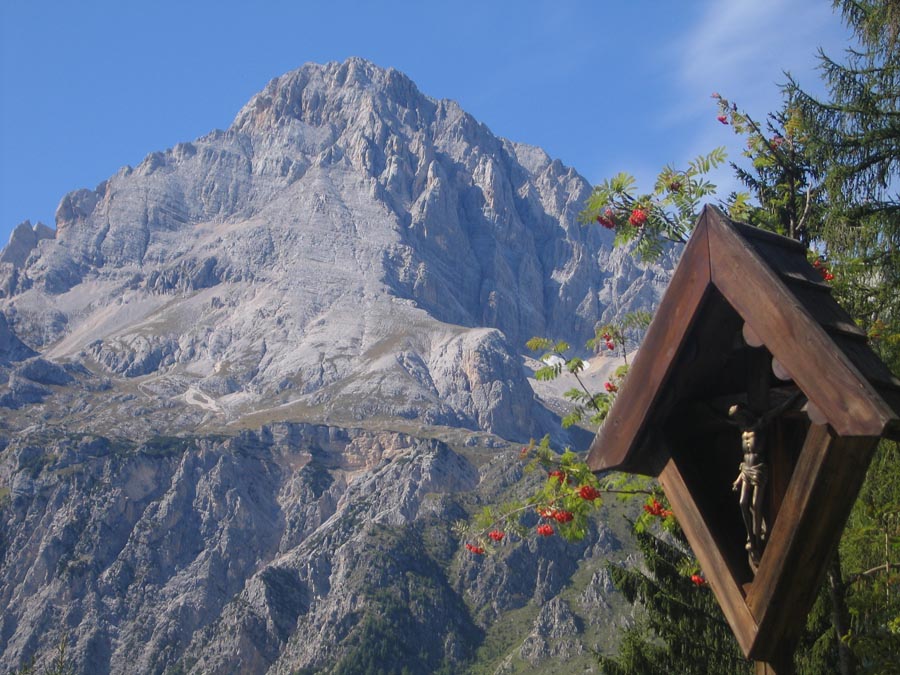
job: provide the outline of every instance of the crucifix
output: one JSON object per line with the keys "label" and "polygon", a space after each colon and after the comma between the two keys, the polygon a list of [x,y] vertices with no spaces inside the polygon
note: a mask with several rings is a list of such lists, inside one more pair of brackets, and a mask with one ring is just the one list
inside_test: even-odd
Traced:
{"label": "crucifix", "polygon": [[767,526],[763,510],[763,506],[769,468],[763,457],[764,445],[763,437],[765,417],[758,417],[736,404],[729,408],[729,417],[737,423],[741,429],[741,440],[743,459],[739,466],[739,473],[732,486],[733,491],[739,492],[739,502],[747,534],[746,547],[751,568],[755,572],[758,567],[764,545]]}
{"label": "crucifix", "polygon": [[[739,473],[732,485],[732,491],[737,492],[742,516],[747,533],[746,549],[750,566],[755,575],[765,546],[769,524],[765,510],[766,490],[769,480],[769,450],[766,436],[771,423],[803,397],[802,392],[797,391],[782,403],[760,414],[740,404],[729,406],[728,419],[740,429],[742,460],[739,465]],[[771,357],[764,349],[757,354],[754,366],[763,367],[758,373],[751,369],[748,391],[756,393],[752,398],[764,400],[769,399],[768,382],[768,370],[772,363]]]}

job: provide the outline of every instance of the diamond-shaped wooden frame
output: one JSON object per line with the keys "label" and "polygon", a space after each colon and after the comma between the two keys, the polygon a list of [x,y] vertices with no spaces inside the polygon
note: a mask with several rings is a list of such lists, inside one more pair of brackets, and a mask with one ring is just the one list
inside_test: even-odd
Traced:
{"label": "diamond-shaped wooden frame", "polygon": [[[745,655],[772,667],[768,672],[788,672],[792,650],[864,478],[874,448],[881,436],[900,438],[900,382],[867,346],[865,335],[831,297],[830,288],[807,260],[805,247],[798,242],[734,222],[712,206],[705,208],[611,412],[592,445],[587,463],[596,472],[614,469],[657,476]],[[690,413],[703,373],[722,368],[720,343],[708,338],[721,329],[710,307],[725,307],[733,319],[743,322],[743,335],[768,350],[781,377],[791,380],[806,398],[809,419],[804,440],[790,471],[759,567],[749,583],[725,548],[709,508],[702,507],[704,484],[693,475],[688,453],[674,429],[692,425]]]}

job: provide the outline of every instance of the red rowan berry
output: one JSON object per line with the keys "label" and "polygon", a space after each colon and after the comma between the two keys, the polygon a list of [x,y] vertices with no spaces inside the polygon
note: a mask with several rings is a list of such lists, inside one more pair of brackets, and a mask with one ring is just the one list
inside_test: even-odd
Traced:
{"label": "red rowan berry", "polygon": [[593,501],[597,499],[601,496],[600,492],[592,486],[588,485],[583,485],[579,490],[579,494],[582,499],[589,501]]}
{"label": "red rowan berry", "polygon": [[544,524],[537,526],[536,530],[539,535],[544,536],[550,536],[554,534],[554,530],[552,526],[548,524]]}
{"label": "red rowan berry", "polygon": [[647,220],[648,216],[647,211],[641,208],[637,208],[632,210],[629,219],[630,224],[636,227],[640,227],[644,225]]}

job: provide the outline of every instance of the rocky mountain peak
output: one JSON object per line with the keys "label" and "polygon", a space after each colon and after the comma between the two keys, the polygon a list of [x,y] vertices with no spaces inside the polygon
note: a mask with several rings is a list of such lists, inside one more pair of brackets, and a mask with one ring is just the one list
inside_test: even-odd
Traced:
{"label": "rocky mountain peak", "polygon": [[272,80],[240,110],[230,129],[240,132],[265,132],[294,120],[317,126],[327,123],[343,126],[351,121],[365,119],[368,114],[391,121],[415,122],[414,115],[433,116],[437,103],[422,94],[410,79],[393,68],[385,69],[363,59],[355,57],[343,62],[333,62],[323,65],[311,63]]}
{"label": "rocky mountain peak", "polygon": [[552,334],[578,346],[592,335],[594,325],[631,309],[654,304],[668,276],[664,266],[638,267],[626,253],[613,249],[610,233],[578,225],[577,216],[591,187],[580,175],[538,149],[499,138],[452,102],[430,99],[402,74],[354,57],[342,63],[310,64],[274,79],[242,108],[231,127],[147,156],[136,168],[126,167],[95,188],[73,191],[60,202],[55,239],[43,229],[19,226],[0,263],[0,306],[13,337],[50,359],[79,363],[116,381],[150,378],[182,404],[129,422],[135,434],[144,422],[163,430],[198,416],[205,429],[236,424],[247,415],[276,410],[279,419],[331,411],[346,422],[402,417],[426,425],[462,426],[524,439],[542,429],[518,355],[530,336]]}
{"label": "rocky mountain peak", "polygon": [[40,222],[34,225],[28,220],[17,225],[12,232],[8,244],[0,253],[0,263],[8,263],[16,267],[24,266],[30,254],[42,239],[54,239],[56,234],[53,229]]}

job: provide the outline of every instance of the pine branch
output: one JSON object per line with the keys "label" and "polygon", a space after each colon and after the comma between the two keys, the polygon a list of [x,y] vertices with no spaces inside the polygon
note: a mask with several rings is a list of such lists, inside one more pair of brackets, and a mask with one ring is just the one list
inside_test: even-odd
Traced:
{"label": "pine branch", "polygon": [[855,574],[851,576],[844,582],[844,587],[849,586],[858,581],[875,576],[876,575],[881,572],[885,572],[889,573],[892,570],[900,570],[900,562],[887,562],[883,564]]}

